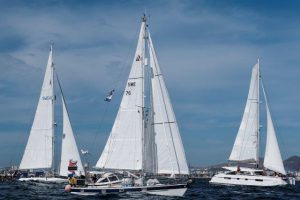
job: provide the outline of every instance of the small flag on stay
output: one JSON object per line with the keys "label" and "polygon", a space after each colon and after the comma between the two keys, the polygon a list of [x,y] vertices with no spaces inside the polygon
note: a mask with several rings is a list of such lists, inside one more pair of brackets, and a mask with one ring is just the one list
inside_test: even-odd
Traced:
{"label": "small flag on stay", "polygon": [[114,89],[110,91],[107,95],[105,99],[105,101],[110,102],[112,100],[113,94],[115,90]]}

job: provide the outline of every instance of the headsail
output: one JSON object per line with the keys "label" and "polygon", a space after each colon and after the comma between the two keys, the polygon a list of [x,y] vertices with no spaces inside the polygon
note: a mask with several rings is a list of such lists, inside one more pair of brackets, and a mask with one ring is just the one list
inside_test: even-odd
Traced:
{"label": "headsail", "polygon": [[253,68],[247,102],[241,123],[239,129],[229,160],[231,161],[250,162],[258,162],[258,147],[259,139],[258,141],[259,129],[259,62]]}
{"label": "headsail", "polygon": [[42,87],[37,108],[32,126],[27,144],[20,165],[19,169],[30,169],[51,168],[53,160],[53,144],[54,122],[54,104],[53,77],[53,70],[52,49],[52,45],[51,47],[46,70]]}
{"label": "headsail", "polygon": [[267,99],[263,85],[262,86],[266,105],[267,119],[267,130],[266,147],[264,161],[264,167],[276,172],[286,175],[286,171],[285,171],[280,151],[276,136],[276,135],[269,107]]}
{"label": "headsail", "polygon": [[101,156],[96,165],[97,167],[102,168],[117,169],[140,170],[142,169],[142,148],[142,139],[144,128],[143,120],[144,104],[144,71],[145,27],[145,22],[144,18],[141,27],[137,46],[135,55],[129,76],[118,113],[109,137]]}
{"label": "headsail", "polygon": [[75,174],[78,175],[85,175],[84,169],[81,161],[77,146],[71,125],[69,116],[65,102],[65,100],[62,93],[63,116],[63,126],[62,145],[61,156],[60,169],[59,174],[62,176],[68,176],[68,167],[70,160],[77,162],[77,170],[75,170]]}
{"label": "headsail", "polygon": [[157,159],[157,173],[162,174],[189,174],[189,170],[186,159],[184,150],[175,116],[169,96],[158,62],[151,38],[149,31],[148,34],[148,42],[150,58],[150,65],[153,72],[153,76],[151,80],[152,87],[153,105],[154,122],[153,122],[155,138],[156,149]]}

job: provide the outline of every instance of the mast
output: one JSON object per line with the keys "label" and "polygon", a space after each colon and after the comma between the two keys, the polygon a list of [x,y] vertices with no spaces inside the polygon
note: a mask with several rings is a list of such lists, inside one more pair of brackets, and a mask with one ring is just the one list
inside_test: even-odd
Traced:
{"label": "mast", "polygon": [[260,86],[259,88],[260,82],[260,73],[259,58],[257,61],[258,68],[257,77],[257,147],[256,152],[257,150],[256,154],[257,159],[256,163],[257,165],[257,169],[259,166],[259,147],[260,131],[260,116],[259,112],[260,98]]}
{"label": "mast", "polygon": [[142,51],[142,106],[142,121],[141,119],[142,127],[142,138],[141,136],[142,142],[141,140],[142,148],[142,174],[143,176],[145,161],[145,145],[144,141],[145,137],[145,42],[146,38],[147,20],[145,13],[144,12],[144,16],[142,18],[142,23],[145,23],[144,30],[143,40]]}
{"label": "mast", "polygon": [[53,53],[53,43],[51,43],[50,48],[50,49],[52,56],[51,71],[52,81],[53,79],[52,88],[52,95],[53,93],[52,102],[52,123],[53,121],[52,128],[52,170],[54,174],[55,168],[55,157],[54,159],[55,151],[55,134],[54,130],[55,128],[55,124],[56,122],[54,120],[54,106],[56,97],[54,93],[54,70]]}

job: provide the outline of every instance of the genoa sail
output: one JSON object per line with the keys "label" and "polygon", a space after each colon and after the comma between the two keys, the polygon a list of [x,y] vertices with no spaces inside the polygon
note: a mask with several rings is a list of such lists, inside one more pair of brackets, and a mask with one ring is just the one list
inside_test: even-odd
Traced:
{"label": "genoa sail", "polygon": [[51,168],[53,164],[53,145],[54,123],[54,101],[53,72],[52,47],[51,47],[43,83],[35,115],[33,123],[31,129],[28,141],[19,167],[21,169],[42,169]]}
{"label": "genoa sail", "polygon": [[263,89],[264,96],[266,105],[267,119],[267,130],[266,147],[264,161],[263,166],[264,164],[264,167],[273,171],[286,175],[286,171],[285,171],[280,151],[276,136],[276,135],[270,111],[265,92],[264,87],[262,87]]}
{"label": "genoa sail", "polygon": [[153,72],[153,76],[151,80],[152,90],[152,98],[154,120],[153,124],[154,128],[155,142],[156,147],[157,163],[157,174],[189,174],[189,169],[187,164],[184,150],[180,135],[179,129],[177,124],[176,119],[163,77],[156,55],[151,38],[149,31],[148,33],[148,41],[150,60],[150,66]]}
{"label": "genoa sail", "polygon": [[74,163],[75,161],[78,169],[74,171],[77,176],[79,175],[83,175],[85,174],[83,166],[80,157],[76,143],[69,116],[68,112],[63,95],[62,95],[63,115],[63,128],[62,145],[61,156],[60,169],[59,174],[62,176],[68,176],[68,166],[71,159]]}
{"label": "genoa sail", "polygon": [[230,161],[247,162],[258,162],[258,147],[259,139],[258,141],[259,129],[259,63],[256,63],[252,70],[252,73],[249,90],[247,101],[244,112],[243,116],[238,132],[231,154],[229,158]]}
{"label": "genoa sail", "polygon": [[113,126],[109,137],[104,149],[96,165],[97,168],[117,169],[138,170],[142,170],[143,162],[142,154],[143,148],[142,144],[144,127],[143,121],[144,103],[144,76],[145,34],[145,21],[143,21],[141,27],[135,55],[123,97]]}

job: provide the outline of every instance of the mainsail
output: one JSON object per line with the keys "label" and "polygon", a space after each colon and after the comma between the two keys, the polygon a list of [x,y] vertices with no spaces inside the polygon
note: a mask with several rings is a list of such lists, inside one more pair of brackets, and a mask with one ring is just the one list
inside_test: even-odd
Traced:
{"label": "mainsail", "polygon": [[144,76],[145,34],[145,29],[146,27],[145,20],[143,20],[140,31],[137,47],[129,76],[118,113],[106,145],[96,165],[98,168],[120,169],[137,170],[142,170],[143,160],[142,156],[143,148],[142,144],[144,128],[143,120],[144,106]]}
{"label": "mainsail", "polygon": [[77,170],[75,170],[75,174],[78,175],[83,175],[85,174],[78,150],[71,125],[69,116],[65,102],[65,100],[62,93],[63,116],[63,128],[62,145],[61,156],[60,169],[59,174],[62,176],[67,176],[68,174],[68,167],[70,160],[77,162]]}
{"label": "mainsail", "polygon": [[53,144],[54,122],[54,105],[53,76],[52,46],[51,46],[46,70],[42,87],[37,108],[32,126],[27,144],[20,165],[19,169],[32,169],[51,168],[53,163]]}
{"label": "mainsail", "polygon": [[252,73],[249,91],[246,105],[242,120],[240,126],[229,160],[231,161],[250,162],[258,162],[258,150],[259,142],[258,138],[259,132],[259,62],[252,68]]}
{"label": "mainsail", "polygon": [[150,32],[148,32],[148,43],[150,58],[150,66],[153,72],[153,76],[151,80],[152,90],[152,97],[154,120],[153,124],[154,128],[155,139],[157,159],[157,174],[189,174],[189,170],[187,164],[184,150],[175,116],[166,86],[160,68],[153,45],[151,37]]}
{"label": "mainsail", "polygon": [[265,100],[266,105],[267,119],[267,130],[266,147],[264,160],[264,164],[263,162],[264,167],[276,172],[286,175],[286,171],[285,171],[280,151],[276,136],[276,135],[269,107],[265,91],[263,85],[262,86],[263,92]]}

